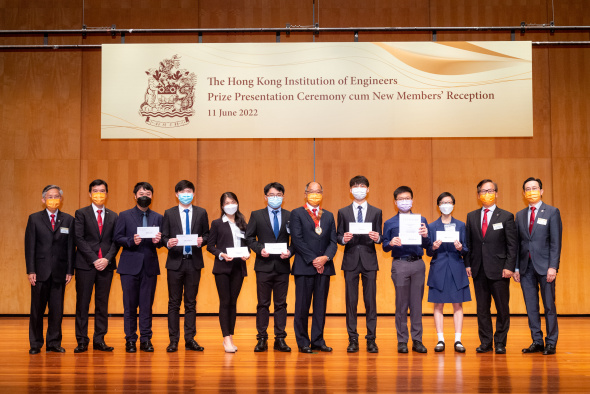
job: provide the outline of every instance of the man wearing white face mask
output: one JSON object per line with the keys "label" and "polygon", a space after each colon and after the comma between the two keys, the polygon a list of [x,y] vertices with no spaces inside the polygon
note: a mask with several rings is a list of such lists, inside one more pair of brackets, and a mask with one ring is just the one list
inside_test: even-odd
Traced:
{"label": "man wearing white face mask", "polygon": [[421,216],[421,224],[418,232],[421,237],[421,245],[403,245],[400,236],[400,215],[410,214],[413,203],[413,191],[408,186],[400,186],[394,192],[394,197],[399,213],[384,223],[383,236],[383,250],[387,252],[391,251],[393,259],[392,264],[392,279],[394,283],[396,296],[396,305],[395,320],[398,343],[398,353],[408,353],[407,343],[409,338],[407,324],[408,307],[411,313],[411,334],[413,342],[412,350],[419,353],[426,353],[427,349],[422,342],[422,301],[424,292],[425,266],[422,257],[425,249],[431,246],[431,242],[428,232],[428,224],[425,218]]}
{"label": "man wearing white face mask", "polygon": [[[359,175],[352,178],[349,183],[350,191],[354,198],[353,203],[339,210],[337,224],[337,237],[338,243],[345,246],[343,259],[341,268],[344,272],[346,285],[346,319],[349,342],[346,352],[353,353],[359,351],[357,325],[357,314],[359,274],[362,278],[363,290],[363,297],[366,311],[367,341],[367,352],[372,353],[378,353],[378,348],[375,342],[377,317],[376,304],[376,276],[379,269],[375,245],[381,242],[382,220],[382,210],[367,203],[367,194],[369,190],[369,182],[367,178]],[[372,229],[366,233],[352,233],[350,227],[351,223],[370,223]]]}
{"label": "man wearing white face mask", "polygon": [[[201,245],[206,244],[209,234],[209,224],[206,210],[190,203],[193,201],[195,188],[193,183],[184,179],[175,185],[175,192],[180,204],[165,211],[162,226],[162,240],[169,250],[166,264],[169,299],[168,308],[168,324],[170,343],[166,350],[170,352],[177,352],[180,335],[179,322],[179,312],[184,293],[185,316],[184,321],[185,350],[200,351],[205,349],[194,340],[196,333],[196,300],[201,274],[201,270],[204,266]],[[178,246],[178,234],[194,234],[198,235],[196,244]]]}

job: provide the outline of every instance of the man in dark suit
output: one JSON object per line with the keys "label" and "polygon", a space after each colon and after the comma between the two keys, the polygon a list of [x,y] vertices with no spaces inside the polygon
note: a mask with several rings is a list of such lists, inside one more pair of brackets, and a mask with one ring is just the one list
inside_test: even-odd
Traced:
{"label": "man in dark suit", "polygon": [[[286,299],[288,290],[290,269],[290,258],[293,252],[293,248],[290,244],[289,230],[287,225],[290,218],[290,211],[281,208],[285,190],[283,185],[277,182],[272,182],[265,186],[264,191],[267,207],[252,212],[247,227],[245,237],[248,245],[256,254],[254,269],[256,273],[257,291],[257,310],[256,321],[258,342],[253,351],[258,352],[266,351],[268,347],[268,337],[267,328],[269,324],[269,309],[272,297],[274,301],[274,332],[275,336],[274,349],[283,352],[290,352],[291,348],[285,343],[286,333],[287,306]],[[283,243],[287,244],[287,249],[280,254],[269,254],[264,247],[269,243]]]}
{"label": "man in dark suit", "polygon": [[44,343],[43,334],[43,317],[46,307],[49,306],[48,319],[46,352],[64,353],[65,349],[61,347],[62,333],[61,326],[62,322],[65,287],[71,280],[73,273],[73,266],[74,244],[73,217],[58,210],[62,200],[62,191],[59,186],[49,185],[42,190],[42,202],[47,208],[29,216],[25,234],[25,255],[28,278],[31,285],[31,306],[29,332],[30,347],[29,354],[38,354]]}
{"label": "man in dark suit", "polygon": [[77,249],[75,262],[76,278],[76,312],[75,329],[78,346],[74,349],[74,353],[79,353],[87,351],[89,342],[88,331],[88,316],[93,287],[95,290],[95,313],[93,343],[93,349],[103,351],[112,351],[113,347],[107,346],[104,340],[108,330],[108,303],[114,269],[116,269],[116,256],[120,247],[114,242],[114,230],[118,215],[104,206],[108,192],[108,185],[104,180],[96,179],[89,184],[89,195],[92,201],[91,205],[80,209],[75,212],[74,230]]}
{"label": "man in dark suit", "polygon": [[[368,204],[366,198],[369,188],[369,180],[363,176],[355,176],[349,181],[350,191],[354,198],[354,202],[338,211],[338,220],[337,235],[338,243],[345,246],[343,259],[341,268],[344,272],[346,288],[345,294],[346,298],[346,321],[349,340],[347,352],[351,353],[359,351],[357,326],[357,314],[359,274],[362,278],[363,290],[363,297],[366,311],[367,341],[367,351],[371,353],[378,353],[378,348],[375,341],[377,316],[376,305],[376,276],[379,269],[375,245],[381,242],[382,224],[382,211]],[[354,234],[349,230],[350,223],[372,223],[372,230],[367,234]]]}
{"label": "man in dark suit", "polygon": [[[335,274],[333,258],[337,251],[337,236],[334,218],[333,214],[320,208],[323,196],[323,188],[318,182],[311,182],[306,185],[305,194],[307,200],[306,205],[293,210],[290,217],[290,226],[292,242],[295,254],[292,272],[295,278],[296,294],[294,324],[295,333],[299,351],[303,353],[310,353],[314,350],[319,350],[325,352],[331,352],[332,348],[326,345],[323,335],[327,301],[331,276]],[[311,340],[308,333],[308,318],[313,297],[313,313],[311,335]]]}
{"label": "man in dark suit", "polygon": [[[562,223],[559,209],[542,202],[543,189],[541,180],[531,177],[523,182],[523,194],[530,205],[516,214],[516,224],[519,244],[516,268],[514,278],[516,282],[520,282],[527,310],[529,325],[533,342],[528,348],[522,349],[522,353],[530,353],[541,352],[545,355],[555,354],[558,334],[557,314],[555,304],[555,280],[559,267],[562,242]],[[545,311],[546,329],[547,334],[544,346],[539,307],[539,291],[540,291]]]}
{"label": "man in dark suit", "polygon": [[[496,354],[505,354],[507,337],[510,324],[509,297],[509,284],[516,265],[517,245],[517,233],[513,214],[497,207],[496,202],[498,189],[496,183],[489,179],[485,179],[477,184],[477,192],[483,208],[472,211],[468,214],[466,224],[466,235],[468,247],[468,253],[465,259],[466,268],[468,276],[473,277],[477,306],[478,325],[480,341],[480,345],[475,352],[482,353],[491,351],[494,343]],[[497,312],[496,331],[494,334],[490,308],[493,297]]]}
{"label": "man in dark suit", "polygon": [[[169,250],[166,263],[169,300],[168,307],[168,324],[170,343],[166,350],[170,352],[177,352],[180,335],[179,322],[179,312],[184,293],[184,305],[185,309],[184,324],[185,350],[200,351],[205,350],[195,341],[196,329],[196,301],[201,275],[201,270],[204,266],[203,257],[201,246],[207,242],[209,231],[208,215],[205,209],[191,204],[194,197],[195,187],[192,182],[183,179],[175,185],[175,192],[180,204],[165,211],[162,230],[162,240]],[[193,245],[178,246],[178,234],[198,234],[197,244]]]}
{"label": "man in dark suit", "polygon": [[157,232],[153,238],[142,239],[138,233],[138,228],[144,227],[157,227],[161,229],[163,216],[149,209],[153,194],[153,188],[148,182],[140,182],[135,185],[133,192],[137,204],[134,208],[121,212],[115,227],[115,241],[123,248],[117,270],[120,275],[123,293],[124,315],[124,327],[126,338],[126,351],[130,353],[136,353],[137,329],[137,308],[139,307],[140,350],[153,353],[154,349],[151,342],[152,332],[152,309],[157,281],[157,276],[160,272],[157,249],[165,245],[161,240],[161,231]]}

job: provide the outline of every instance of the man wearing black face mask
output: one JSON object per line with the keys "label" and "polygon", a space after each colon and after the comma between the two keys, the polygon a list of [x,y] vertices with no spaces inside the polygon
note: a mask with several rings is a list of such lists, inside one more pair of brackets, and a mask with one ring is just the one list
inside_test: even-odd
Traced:
{"label": "man wearing black face mask", "polygon": [[[163,246],[160,229],[162,225],[163,216],[149,209],[152,200],[153,188],[148,182],[140,182],[135,185],[133,192],[137,204],[134,208],[121,212],[115,228],[114,239],[123,249],[117,270],[120,275],[123,292],[124,314],[124,329],[126,337],[126,351],[130,353],[136,353],[137,329],[137,307],[139,309],[140,350],[153,353],[154,349],[151,342],[152,332],[152,308],[157,281],[157,276],[160,272],[157,249]],[[157,227],[152,238],[142,239],[139,233],[146,231],[139,228]]]}

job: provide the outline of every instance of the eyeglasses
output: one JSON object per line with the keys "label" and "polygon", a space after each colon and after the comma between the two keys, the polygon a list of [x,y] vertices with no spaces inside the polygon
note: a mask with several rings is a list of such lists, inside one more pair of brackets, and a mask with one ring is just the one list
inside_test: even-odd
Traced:
{"label": "eyeglasses", "polygon": [[413,199],[411,198],[400,198],[396,199],[396,201],[410,201]]}
{"label": "eyeglasses", "polygon": [[525,192],[534,191],[540,191],[540,188],[538,187],[534,187],[530,188],[526,188],[525,191]]}
{"label": "eyeglasses", "polygon": [[312,190],[308,190],[307,192],[306,190],[306,194],[316,193],[319,194],[323,194],[323,191]]}
{"label": "eyeglasses", "polygon": [[481,189],[479,192],[479,194],[491,194],[496,192],[496,190],[494,189]]}
{"label": "eyeglasses", "polygon": [[283,193],[279,193],[277,194],[268,194],[265,196],[270,197],[282,197],[284,196]]}

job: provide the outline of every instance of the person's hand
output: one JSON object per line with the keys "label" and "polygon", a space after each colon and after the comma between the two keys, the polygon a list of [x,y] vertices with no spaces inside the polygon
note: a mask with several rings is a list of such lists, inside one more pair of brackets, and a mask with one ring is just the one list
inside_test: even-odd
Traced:
{"label": "person's hand", "polygon": [[555,268],[549,268],[547,272],[547,282],[549,283],[553,282],[556,278],[557,272]]}
{"label": "person's hand", "polygon": [[353,238],[353,234],[350,232],[345,232],[343,236],[343,241],[344,243],[348,243]]}
{"label": "person's hand", "polygon": [[31,285],[34,286],[36,285],[36,273],[31,273],[29,274],[28,275],[28,279]]}
{"label": "person's hand", "polygon": [[227,254],[223,253],[221,253],[222,260],[223,258],[226,261],[232,261],[233,259],[233,258],[228,256]]}
{"label": "person's hand", "polygon": [[324,266],[322,266],[318,268],[316,266],[316,271],[320,274],[322,274],[324,271]]}
{"label": "person's hand", "polygon": [[520,273],[518,272],[514,272],[513,277],[514,281],[518,283],[520,283]]}
{"label": "person's hand", "polygon": [[282,253],[281,252],[280,258],[282,259],[286,259],[290,258],[291,254],[291,253],[288,249],[286,252]]}
{"label": "person's hand", "polygon": [[197,240],[197,247],[199,247],[200,248],[203,242],[203,238],[202,237],[198,237]]}
{"label": "person's hand", "polygon": [[418,233],[424,238],[428,236],[428,229],[424,223],[421,223],[420,229],[419,229]]}
{"label": "person's hand", "polygon": [[438,240],[434,242],[433,243],[432,250],[436,250],[441,246],[442,242],[442,240]]}
{"label": "person's hand", "polygon": [[178,243],[178,239],[176,238],[171,238],[168,240],[167,247],[170,248],[171,248],[177,245]]}
{"label": "person's hand", "polygon": [[378,242],[380,237],[379,233],[374,231],[370,231],[368,234],[371,240],[375,241],[373,242]]}
{"label": "person's hand", "polygon": [[265,258],[270,256],[270,254],[265,250],[267,249],[262,249],[261,254],[262,257],[266,257]]}
{"label": "person's hand", "polygon": [[513,276],[514,272],[507,269],[503,269],[502,276],[504,278],[510,278]]}
{"label": "person's hand", "polygon": [[463,247],[461,243],[457,240],[455,240],[454,243],[455,247],[457,251],[462,251]]}
{"label": "person's hand", "polygon": [[328,259],[328,257],[326,256],[318,256],[320,257],[316,257],[313,261],[313,266],[317,269],[321,267],[323,268],[326,263],[327,263]]}
{"label": "person's hand", "polygon": [[152,239],[153,243],[157,243],[160,242],[162,234],[160,233],[162,232],[158,232],[155,238]]}
{"label": "person's hand", "polygon": [[66,285],[69,284],[73,276],[74,275],[66,274]]}
{"label": "person's hand", "polygon": [[99,258],[101,259],[97,259],[93,264],[98,271],[103,271],[107,266],[109,262],[108,261],[106,258]]}
{"label": "person's hand", "polygon": [[471,267],[466,267],[466,272],[468,277],[472,277]]}
{"label": "person's hand", "polygon": [[250,254],[247,255],[249,256],[242,256],[241,259],[245,261],[246,261],[250,258]]}
{"label": "person's hand", "polygon": [[138,234],[134,234],[134,241],[135,245],[139,245],[141,243],[142,239]]}
{"label": "person's hand", "polygon": [[398,237],[394,237],[389,243],[390,246],[402,246],[401,240],[402,239]]}

